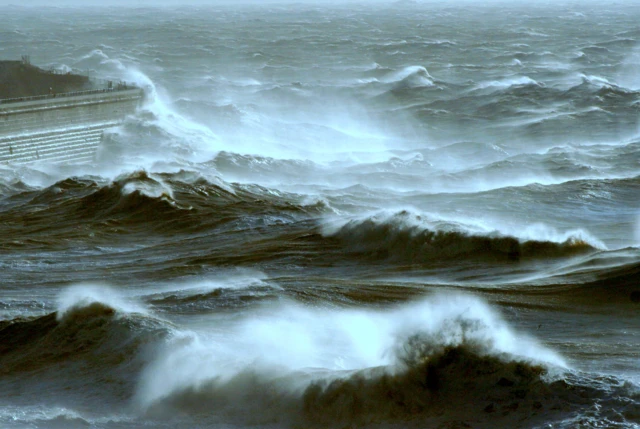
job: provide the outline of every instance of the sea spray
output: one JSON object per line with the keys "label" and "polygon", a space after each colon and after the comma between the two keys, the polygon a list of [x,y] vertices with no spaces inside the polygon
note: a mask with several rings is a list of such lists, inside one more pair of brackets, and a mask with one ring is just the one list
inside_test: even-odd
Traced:
{"label": "sea spray", "polygon": [[577,230],[560,233],[554,229],[539,223],[518,229],[496,224],[494,229],[489,222],[429,213],[421,213],[415,210],[387,210],[345,218],[332,217],[322,225],[324,236],[338,238],[348,252],[368,258],[388,260],[400,263],[428,263],[434,260],[457,259],[484,259],[498,261],[508,260],[517,261],[524,258],[567,257],[592,252],[605,246],[598,240],[593,238],[586,232]]}
{"label": "sea spray", "polygon": [[[521,364],[535,378],[546,371],[547,367],[562,368],[565,364],[561,357],[528,336],[515,332],[484,302],[472,296],[443,293],[412,304],[381,310],[326,309],[310,308],[288,303],[271,306],[235,321],[226,321],[224,330],[215,335],[191,332],[178,334],[171,339],[142,374],[136,397],[137,405],[153,415],[175,408],[200,413],[215,409],[216,415],[237,422],[263,424],[275,419],[287,424],[297,421],[307,421],[325,410],[326,424],[346,424],[377,417],[388,419],[400,410],[399,418],[403,419],[411,413],[411,405],[404,409],[398,404],[378,415],[383,397],[363,401],[365,409],[351,408],[349,412],[357,415],[345,418],[343,412],[333,408],[328,391],[341,383],[351,384],[355,380],[368,391],[360,394],[377,396],[382,384],[393,377],[397,394],[408,394],[419,387],[413,380],[428,362],[435,362],[444,368],[454,352],[469,355],[466,361],[486,365],[485,360],[501,368],[489,371],[494,378],[499,374],[505,375]],[[450,382],[458,390],[461,379]]]}
{"label": "sea spray", "polygon": [[146,314],[147,311],[145,307],[131,299],[127,299],[123,297],[113,289],[104,284],[92,283],[94,284],[80,284],[69,287],[62,291],[58,298],[57,317],[59,321],[64,319],[67,313],[86,307],[97,305],[104,308],[109,308],[113,311],[121,311],[127,313],[137,313]]}

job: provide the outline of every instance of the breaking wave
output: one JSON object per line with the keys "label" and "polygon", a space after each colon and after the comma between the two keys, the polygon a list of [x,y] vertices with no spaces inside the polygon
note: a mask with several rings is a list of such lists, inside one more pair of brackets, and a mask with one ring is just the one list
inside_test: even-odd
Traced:
{"label": "breaking wave", "polygon": [[80,200],[78,210],[83,218],[109,219],[133,222],[161,218],[168,220],[172,218],[182,211],[187,211],[191,208],[178,205],[173,197],[173,193],[171,187],[164,183],[160,177],[150,175],[143,171],[125,176],[117,180]]}
{"label": "breaking wave", "polygon": [[454,421],[476,422],[483,425],[512,422],[526,417],[530,423],[556,415],[558,419],[567,418],[597,397],[604,399],[607,394],[566,369],[561,358],[532,339],[514,332],[492,309],[476,298],[457,295],[442,295],[390,311],[315,310],[288,305],[268,309],[227,328],[226,337],[208,338],[192,334],[176,337],[144,372],[138,389],[137,404],[150,416],[161,418],[177,412],[212,418],[218,423],[304,427],[369,427],[392,423],[410,427]]}
{"label": "breaking wave", "polygon": [[502,80],[485,82],[478,84],[477,89],[498,89],[502,90],[515,87],[528,86],[530,85],[535,86],[542,86],[540,83],[531,78],[527,76],[520,76],[518,77],[506,78]]}
{"label": "breaking wave", "polygon": [[368,258],[386,260],[403,263],[425,263],[430,261],[456,258],[483,259],[498,261],[515,261],[527,258],[547,258],[572,256],[596,251],[598,247],[586,235],[576,233],[559,242],[503,235],[497,231],[466,227],[460,224],[449,222],[435,221],[404,211],[395,213],[377,215],[362,219],[350,220],[341,226],[325,227],[325,234],[339,239],[349,252]]}
{"label": "breaking wave", "polygon": [[[274,308],[270,306],[225,328],[225,336],[212,338],[186,333],[169,342],[143,374],[137,396],[140,406],[154,413],[162,411],[166,405],[203,411],[211,407],[224,408],[228,416],[250,407],[263,407],[262,412],[273,406],[272,415],[277,415],[285,408],[295,407],[300,418],[307,412],[309,418],[323,407],[322,402],[331,402],[329,392],[342,382],[347,390],[351,380],[367,379],[371,384],[363,395],[377,395],[376,390],[393,378],[399,396],[415,389],[437,390],[450,383],[439,379],[437,372],[453,363],[459,364],[457,356],[468,358],[472,366],[485,364],[485,360],[495,361],[490,372],[497,379],[513,372],[518,365],[522,365],[522,375],[538,376],[546,372],[547,366],[560,367],[565,366],[561,358],[532,339],[516,333],[486,304],[471,296],[441,295],[413,304],[385,311],[310,309],[288,303]],[[369,404],[363,412],[375,413],[376,405]],[[384,394],[376,400],[386,400]],[[429,366],[430,375],[424,374]]]}
{"label": "breaking wave", "polygon": [[[146,315],[143,307],[119,297],[117,293],[104,286],[94,285],[78,285],[65,290],[59,298],[59,308],[57,312],[38,317],[13,319],[0,322],[0,360],[4,373],[54,369],[61,365],[60,373],[67,373],[69,367],[77,364],[85,375],[94,371],[112,371],[123,364],[134,361],[144,345],[153,343],[166,334],[166,329],[161,322]],[[130,377],[130,373],[124,376],[124,381]]]}
{"label": "breaking wave", "polygon": [[381,79],[382,82],[394,84],[396,89],[426,87],[434,85],[434,80],[425,67],[421,66],[408,66]]}

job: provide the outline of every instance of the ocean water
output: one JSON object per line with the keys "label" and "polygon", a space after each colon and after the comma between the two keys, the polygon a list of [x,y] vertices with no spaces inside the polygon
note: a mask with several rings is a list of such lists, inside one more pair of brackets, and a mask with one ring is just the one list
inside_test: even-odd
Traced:
{"label": "ocean water", "polygon": [[15,59],[26,53],[37,66],[138,83],[148,92],[144,107],[107,134],[93,164],[0,166],[0,428],[638,428],[640,416],[640,5],[619,2],[507,5],[406,3],[389,4],[70,8],[0,7],[0,58]]}

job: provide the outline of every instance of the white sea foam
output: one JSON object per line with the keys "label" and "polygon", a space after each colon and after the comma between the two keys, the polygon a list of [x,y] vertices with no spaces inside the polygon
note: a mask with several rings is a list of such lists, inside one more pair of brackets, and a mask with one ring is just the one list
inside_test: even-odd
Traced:
{"label": "white sea foam", "polygon": [[122,195],[128,195],[132,193],[137,192],[152,198],[168,197],[171,200],[173,200],[173,189],[159,177],[150,174],[149,180],[143,181],[138,180],[129,182],[124,185],[122,189]]}
{"label": "white sea foam", "polygon": [[[72,409],[56,406],[38,404],[18,407],[16,406],[3,406],[0,412],[0,424],[4,427],[18,427],[22,428],[33,427],[68,428],[86,427],[91,425],[91,419]],[[17,422],[19,426],[14,426]]]}
{"label": "white sea foam", "polygon": [[572,240],[581,241],[587,243],[595,248],[606,250],[607,246],[600,240],[584,229],[577,228],[561,232],[558,229],[540,222],[530,224],[517,226],[503,229],[504,233],[517,236],[522,239],[527,240],[548,241],[558,243],[563,243]]}
{"label": "white sea foam", "polygon": [[145,307],[131,298],[127,298],[117,291],[107,285],[94,283],[96,284],[80,284],[69,287],[61,292],[58,298],[57,311],[57,316],[58,320],[63,320],[66,314],[75,310],[95,304],[98,304],[109,307],[116,311],[127,313],[142,313],[146,315],[147,311]]}
{"label": "white sea foam", "polygon": [[[369,222],[379,225],[385,225],[393,231],[412,231],[415,236],[425,231],[440,232],[456,232],[470,236],[501,237],[513,237],[522,242],[529,241],[542,241],[560,244],[573,241],[586,243],[595,248],[602,249],[607,249],[605,244],[587,231],[579,228],[563,231],[542,222],[531,223],[514,220],[507,221],[489,216],[475,217],[459,214],[434,213],[422,212],[412,207],[398,207],[394,209],[363,213],[353,217],[335,216],[328,216],[322,225],[322,233],[328,236],[335,235],[348,224],[353,222],[361,224]],[[389,232],[385,227],[379,231],[386,240],[390,240]]]}
{"label": "white sea foam", "polygon": [[416,66],[408,66],[390,74],[381,79],[382,82],[391,83],[395,83],[401,85],[410,87],[433,86],[434,82],[433,77],[428,72],[426,68],[422,66],[414,65]]}
{"label": "white sea foam", "polygon": [[615,86],[609,80],[603,77],[593,75],[589,75],[581,74],[580,76],[583,82],[591,84],[600,87],[608,87]]}
{"label": "white sea foam", "polygon": [[505,89],[509,88],[513,86],[534,85],[540,86],[541,84],[531,78],[527,76],[519,76],[515,77],[506,78],[499,80],[486,81],[481,83],[476,86],[476,89],[485,89],[490,88],[501,89]]}
{"label": "white sea foam", "polygon": [[264,272],[253,269],[243,269],[240,268],[231,270],[221,270],[214,275],[210,275],[194,280],[176,281],[164,284],[155,285],[152,290],[146,289],[142,291],[145,295],[152,291],[154,294],[161,293],[177,293],[186,295],[197,293],[205,293],[220,289],[241,290],[251,288],[266,288],[281,289],[281,287],[268,281],[268,277]]}
{"label": "white sea foam", "polygon": [[73,63],[73,69],[89,71],[90,70],[100,73],[101,76],[106,74],[121,73],[126,70],[126,67],[121,60],[115,58],[111,58],[100,49],[95,49],[90,52],[82,56]]}
{"label": "white sea foam", "polygon": [[[418,302],[387,310],[345,310],[310,308],[285,302],[233,321],[224,321],[224,328],[219,327],[216,334],[178,333],[158,354],[156,360],[150,364],[141,377],[136,399],[139,406],[146,408],[171,395],[187,389],[196,389],[212,382],[227,391],[247,388],[242,374],[251,374],[281,393],[294,394],[319,373],[329,377],[334,372],[363,369],[381,366],[400,368],[406,342],[417,335],[429,338],[427,346],[436,349],[473,343],[484,353],[491,355],[507,354],[527,361],[544,362],[556,366],[565,366],[563,359],[528,336],[512,330],[491,307],[476,297],[448,294],[435,296]],[[286,377],[295,373],[296,377]],[[246,397],[250,392],[240,395]]]}

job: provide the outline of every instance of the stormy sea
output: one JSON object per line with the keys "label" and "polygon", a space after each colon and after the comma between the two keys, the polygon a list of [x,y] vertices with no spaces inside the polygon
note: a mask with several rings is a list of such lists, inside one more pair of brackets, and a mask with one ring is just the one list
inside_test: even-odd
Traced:
{"label": "stormy sea", "polygon": [[26,53],[41,68],[133,83],[145,89],[145,103],[119,126],[108,131],[92,163],[0,165],[0,428],[640,428],[640,4],[636,2],[494,3],[402,2],[395,3],[144,6],[33,6],[17,4],[0,6],[0,58],[16,60]]}

